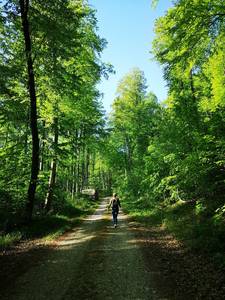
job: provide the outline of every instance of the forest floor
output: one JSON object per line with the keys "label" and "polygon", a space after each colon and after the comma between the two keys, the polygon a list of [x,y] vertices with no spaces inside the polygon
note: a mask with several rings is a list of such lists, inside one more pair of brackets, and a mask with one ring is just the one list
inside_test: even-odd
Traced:
{"label": "forest floor", "polygon": [[45,245],[39,240],[21,243],[11,249],[0,254],[0,299],[20,300],[63,299],[119,299],[189,299],[225,299],[225,275],[223,270],[218,270],[207,258],[192,252],[170,235],[162,227],[147,227],[140,223],[136,222],[121,212],[119,216],[119,228],[113,228],[111,222],[111,216],[106,209],[108,200],[106,197],[93,215],[86,217],[82,223],[53,242]]}

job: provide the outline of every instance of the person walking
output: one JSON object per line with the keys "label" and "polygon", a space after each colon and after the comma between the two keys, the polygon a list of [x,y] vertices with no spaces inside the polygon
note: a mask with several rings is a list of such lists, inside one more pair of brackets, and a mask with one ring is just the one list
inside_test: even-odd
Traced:
{"label": "person walking", "polygon": [[119,211],[119,209],[121,206],[120,201],[116,193],[114,193],[112,198],[110,200],[108,207],[109,208],[111,207],[112,211],[113,223],[115,229],[117,226],[118,221],[117,219]]}

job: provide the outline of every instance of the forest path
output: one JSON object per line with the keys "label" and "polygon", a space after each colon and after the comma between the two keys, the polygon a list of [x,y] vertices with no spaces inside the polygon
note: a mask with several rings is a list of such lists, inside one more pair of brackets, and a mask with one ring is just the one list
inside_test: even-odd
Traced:
{"label": "forest path", "polygon": [[153,287],[151,278],[153,274],[146,266],[140,244],[136,242],[135,234],[132,230],[132,226],[127,217],[122,211],[119,215],[119,225],[116,229],[112,227],[111,218],[111,214],[106,213],[107,204],[109,199],[105,198],[93,215],[86,218],[80,226],[58,240],[57,248],[50,251],[47,256],[16,279],[2,299],[20,300],[63,299],[128,299],[161,299]]}

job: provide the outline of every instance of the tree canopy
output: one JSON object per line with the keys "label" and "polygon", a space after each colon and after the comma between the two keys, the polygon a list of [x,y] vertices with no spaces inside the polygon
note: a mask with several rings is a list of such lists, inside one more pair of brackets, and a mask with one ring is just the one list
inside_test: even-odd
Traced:
{"label": "tree canopy", "polygon": [[1,149],[1,170],[0,191],[4,195],[3,207],[6,206],[10,214],[17,215],[22,212],[25,204],[29,220],[32,216],[34,207],[44,206],[48,212],[54,205],[53,198],[57,197],[62,199],[81,191],[84,186],[88,186],[91,169],[90,163],[94,165],[98,142],[102,134],[104,123],[103,110],[99,93],[96,86],[102,76],[106,76],[112,69],[111,65],[104,64],[101,60],[100,55],[106,45],[106,41],[97,35],[97,22],[95,13],[85,1],[24,1],[8,1],[1,5],[0,74],[1,85],[0,89],[1,125],[0,139]]}

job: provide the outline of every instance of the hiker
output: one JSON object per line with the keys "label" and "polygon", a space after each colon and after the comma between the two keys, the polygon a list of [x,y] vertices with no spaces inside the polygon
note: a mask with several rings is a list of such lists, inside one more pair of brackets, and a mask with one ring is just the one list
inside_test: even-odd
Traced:
{"label": "hiker", "polygon": [[109,208],[111,207],[112,208],[113,224],[116,229],[117,226],[117,217],[119,212],[119,208],[121,207],[119,198],[118,197],[116,193],[114,193],[113,196],[110,201],[108,207]]}
{"label": "hiker", "polygon": [[99,194],[97,189],[95,189],[94,192],[93,196],[93,200],[98,201],[99,199]]}

